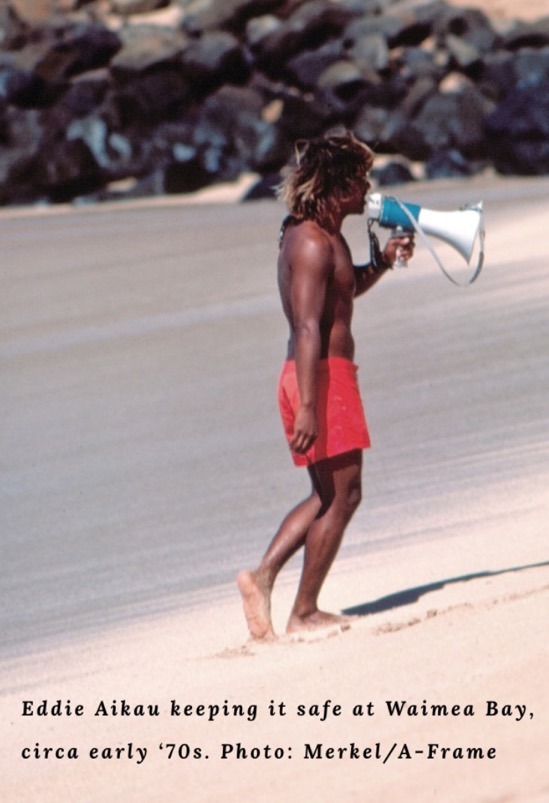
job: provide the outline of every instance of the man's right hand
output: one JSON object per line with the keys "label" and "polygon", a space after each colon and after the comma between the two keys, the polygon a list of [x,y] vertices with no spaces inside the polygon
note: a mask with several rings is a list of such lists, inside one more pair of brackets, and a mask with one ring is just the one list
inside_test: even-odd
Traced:
{"label": "man's right hand", "polygon": [[311,447],[317,438],[318,432],[317,419],[315,410],[311,407],[301,406],[299,409],[295,419],[294,433],[289,443],[291,450],[298,454],[305,454]]}

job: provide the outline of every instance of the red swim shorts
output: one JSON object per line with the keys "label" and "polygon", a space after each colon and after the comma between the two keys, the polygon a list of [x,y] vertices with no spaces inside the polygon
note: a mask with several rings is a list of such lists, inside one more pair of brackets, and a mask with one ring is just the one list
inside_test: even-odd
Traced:
{"label": "red swim shorts", "polygon": [[[302,455],[292,452],[292,457],[296,466],[307,466],[324,459],[358,449],[365,449],[371,445],[357,380],[358,367],[352,361],[338,357],[332,357],[319,362],[318,385],[318,437],[307,453]],[[284,429],[288,441],[293,437],[295,417],[300,405],[295,361],[286,361],[281,372],[278,389],[278,401]]]}

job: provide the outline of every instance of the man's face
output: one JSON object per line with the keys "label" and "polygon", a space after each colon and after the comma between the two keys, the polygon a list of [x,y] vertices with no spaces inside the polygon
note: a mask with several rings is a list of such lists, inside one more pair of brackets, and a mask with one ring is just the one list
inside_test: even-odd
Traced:
{"label": "man's face", "polygon": [[364,212],[366,203],[366,195],[371,185],[367,174],[362,175],[358,175],[353,185],[352,192],[349,198],[349,214],[361,214]]}

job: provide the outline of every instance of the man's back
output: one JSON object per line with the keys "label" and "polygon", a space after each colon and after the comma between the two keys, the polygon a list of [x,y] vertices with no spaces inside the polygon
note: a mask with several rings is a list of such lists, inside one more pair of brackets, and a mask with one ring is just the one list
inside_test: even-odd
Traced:
{"label": "man's back", "polygon": [[335,356],[353,359],[354,345],[350,329],[352,316],[355,281],[351,255],[347,244],[339,232],[331,233],[309,220],[299,222],[291,220],[286,224],[283,234],[278,262],[278,280],[283,309],[290,325],[290,338],[287,359],[294,359],[297,334],[305,331],[312,337],[319,337],[320,358]]}

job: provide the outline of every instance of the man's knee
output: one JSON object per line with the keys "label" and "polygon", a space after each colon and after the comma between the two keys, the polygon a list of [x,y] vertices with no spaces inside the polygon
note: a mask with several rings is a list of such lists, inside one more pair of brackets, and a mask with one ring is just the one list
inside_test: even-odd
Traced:
{"label": "man's knee", "polygon": [[347,453],[328,460],[317,465],[316,470],[316,485],[322,503],[319,516],[324,516],[329,510],[332,515],[348,520],[359,506],[362,497],[361,484],[361,453],[356,453]]}
{"label": "man's knee", "polygon": [[345,525],[353,515],[360,504],[362,496],[360,477],[356,477],[338,488],[332,504],[332,509],[335,516],[342,519]]}
{"label": "man's knee", "polygon": [[352,516],[361,503],[362,497],[362,490],[360,482],[358,482],[351,485],[348,491],[345,502],[346,511],[349,516]]}

